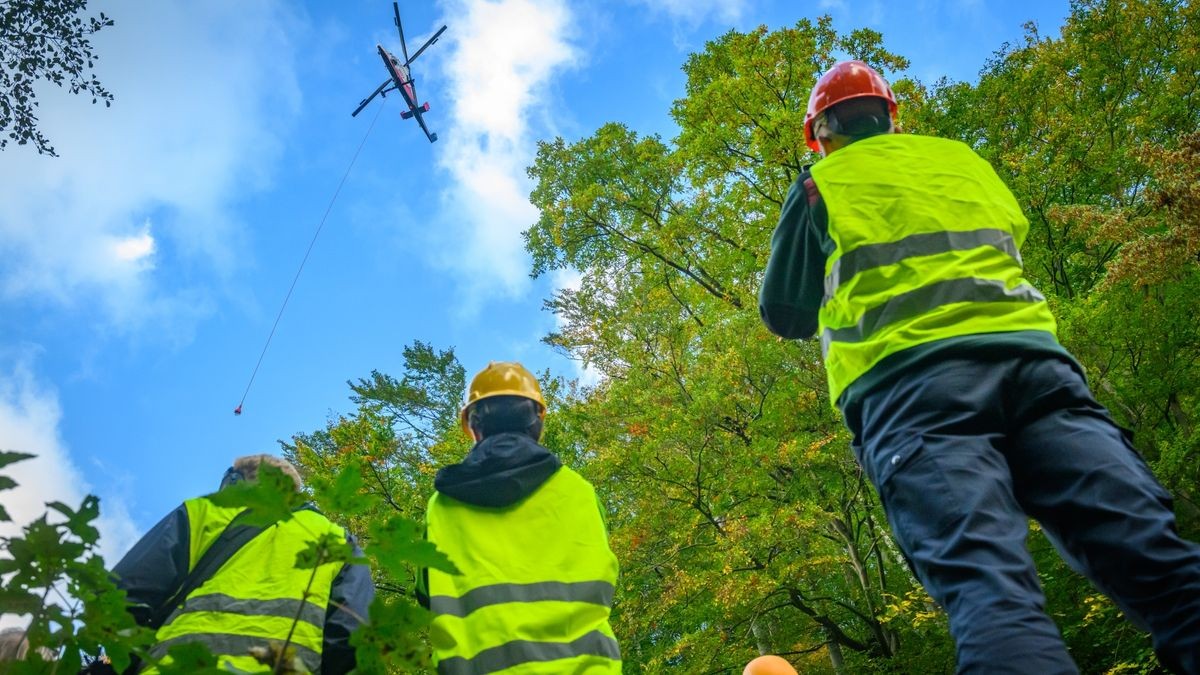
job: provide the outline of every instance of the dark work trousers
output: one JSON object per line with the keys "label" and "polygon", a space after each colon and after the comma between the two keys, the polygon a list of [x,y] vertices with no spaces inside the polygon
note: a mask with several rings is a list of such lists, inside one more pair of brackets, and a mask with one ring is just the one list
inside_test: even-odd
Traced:
{"label": "dark work trousers", "polygon": [[1070,362],[1042,354],[990,360],[944,359],[870,392],[844,411],[858,460],[877,488],[895,536],[927,591],[946,610],[956,643],[959,673],[1057,674],[1078,672],[1053,622],[1044,612],[1044,597],[1026,542],[1029,517],[1035,518],[1069,564],[1110,597],[1137,624],[1150,631],[1160,660],[1177,673],[1200,674],[1200,545],[1179,538],[1169,497]]}

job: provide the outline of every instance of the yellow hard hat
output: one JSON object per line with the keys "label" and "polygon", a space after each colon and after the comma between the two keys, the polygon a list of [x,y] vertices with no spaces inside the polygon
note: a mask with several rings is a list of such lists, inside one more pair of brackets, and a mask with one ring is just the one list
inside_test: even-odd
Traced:
{"label": "yellow hard hat", "polygon": [[493,361],[473,378],[469,387],[467,400],[460,413],[462,429],[470,435],[468,416],[470,406],[480,400],[496,396],[518,396],[536,401],[540,405],[541,415],[545,413],[546,406],[537,379],[523,366],[517,362],[497,362]]}
{"label": "yellow hard hat", "polygon": [[743,675],[797,675],[797,671],[792,666],[789,662],[781,657],[773,655],[765,655],[756,658],[749,662],[743,671]]}

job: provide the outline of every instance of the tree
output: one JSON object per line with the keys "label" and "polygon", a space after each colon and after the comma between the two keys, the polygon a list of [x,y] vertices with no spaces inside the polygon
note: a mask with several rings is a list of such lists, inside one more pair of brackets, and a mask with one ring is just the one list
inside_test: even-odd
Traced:
{"label": "tree", "polygon": [[103,28],[115,23],[102,12],[97,17],[83,17],[88,0],[6,0],[0,3],[0,131],[7,133],[7,138],[0,138],[0,149],[5,148],[10,139],[22,145],[32,142],[40,154],[57,155],[49,140],[37,127],[35,84],[42,80],[67,87],[71,94],[91,95],[93,104],[103,100],[107,108],[114,98],[102,85],[92,70],[97,57],[88,38]]}
{"label": "tree", "polygon": [[1004,44],[984,67],[978,85],[942,81],[934,86],[927,106],[910,119],[910,129],[965,140],[987,158],[1014,191],[1032,222],[1030,241],[1025,254],[1026,270],[1039,288],[1067,300],[1085,295],[1101,278],[1120,247],[1120,242],[1091,240],[1077,219],[1058,217],[1054,207],[1081,205],[1146,213],[1145,192],[1151,171],[1138,154],[1143,143],[1166,147],[1200,126],[1200,5],[1182,0],[1076,0],[1059,38],[1046,37],[1031,22],[1020,45]]}
{"label": "tree", "polygon": [[771,232],[788,187],[810,155],[800,141],[809,88],[842,54],[863,58],[886,71],[905,67],[905,60],[884,50],[878,33],[862,30],[838,36],[827,18],[776,31],[729,32],[686,61],[687,95],[671,109],[681,133],[672,141],[642,136],[615,122],[574,143],[559,139],[542,143],[530,174],[537,182],[532,197],[542,216],[525,235],[536,274],[567,266],[581,271],[580,289],[559,291],[546,305],[560,316],[562,328],[546,341],[599,370],[606,380],[565,412],[575,438],[592,452],[583,472],[600,488],[623,572],[614,617],[628,672],[726,672],[765,650],[790,655],[809,671],[857,672],[897,658],[905,644],[913,665],[930,653],[929,663],[946,664],[949,645],[939,618],[916,625],[929,610],[886,532],[878,501],[847,449],[848,439],[829,401],[816,343],[780,344],[759,323],[755,298]]}

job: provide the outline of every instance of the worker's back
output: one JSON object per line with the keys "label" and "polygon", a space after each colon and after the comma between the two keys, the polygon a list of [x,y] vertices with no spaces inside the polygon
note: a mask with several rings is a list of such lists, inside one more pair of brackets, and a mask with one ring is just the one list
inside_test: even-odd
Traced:
{"label": "worker's back", "polygon": [[[569,467],[559,467],[528,492],[508,491],[513,503],[489,506],[465,502],[488,491],[488,481],[510,487],[520,481],[513,472],[480,471],[472,477],[471,489],[456,492],[459,499],[438,491],[430,500],[427,515],[427,537],[451,558],[462,574],[454,575],[428,570],[429,606],[435,616],[430,634],[439,673],[483,673],[503,670],[514,673],[620,673],[620,651],[608,620],[618,571],[617,559],[609,548],[605,527],[593,487]],[[483,440],[472,452],[476,459],[487,456],[505,458],[534,457],[547,451],[522,434],[503,434]],[[455,492],[444,480],[442,488]],[[530,466],[517,459],[516,466]]]}
{"label": "worker's back", "polygon": [[835,246],[825,268],[825,300],[818,314],[833,402],[849,384],[889,355],[930,342],[969,335],[1028,330],[1055,332],[1055,323],[1043,297],[1023,277],[1018,250],[1028,232],[1028,223],[1014,197],[988,164],[961,142],[915,135],[885,134],[863,139],[827,156],[811,168],[812,178],[828,211],[828,233]]}
{"label": "worker's back", "polygon": [[992,170],[965,145],[952,141],[895,134],[896,98],[885,80],[863,61],[836,63],[813,87],[805,120],[805,142],[824,158],[797,178],[782,209],[759,299],[764,322],[783,337],[806,338],[821,329],[833,400],[842,410],[856,459],[877,491],[895,541],[931,597],[945,609],[956,644],[959,672],[1070,673],[1079,672],[1049,614],[1027,543],[1031,517],[1072,567],[1083,573],[1137,624],[1149,628],[1160,663],[1175,673],[1200,673],[1200,546],[1179,537],[1170,498],[1121,429],[1090,392],[1078,362],[1058,344],[1046,302],[1022,277],[1018,248],[1028,229],[1013,197]]}
{"label": "worker's back", "polygon": [[[290,520],[271,525],[240,548],[214,574],[189,595],[181,607],[172,613],[157,632],[158,642],[150,653],[161,659],[172,645],[183,643],[201,643],[218,656],[222,664],[247,672],[271,671],[248,654],[251,649],[290,638],[289,646],[310,671],[320,671],[326,611],[334,578],[342,568],[342,562],[325,563],[314,569],[296,568],[297,555],[325,533],[340,541],[345,537],[344,531],[318,512],[301,509]],[[207,497],[185,501],[189,525],[189,568],[193,567],[242,509],[215,506]]]}

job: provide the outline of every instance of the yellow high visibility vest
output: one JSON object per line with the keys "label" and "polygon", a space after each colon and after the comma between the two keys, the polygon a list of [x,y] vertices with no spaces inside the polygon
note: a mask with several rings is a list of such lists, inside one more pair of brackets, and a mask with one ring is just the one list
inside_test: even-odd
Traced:
{"label": "yellow high visibility vest", "polygon": [[[325,563],[316,569],[296,569],[296,554],[328,532],[344,540],[345,532],[324,516],[311,510],[298,510],[291,520],[266,528],[238,551],[210,578],[189,594],[182,606],[170,615],[156,634],[158,641],[150,654],[161,659],[171,646],[182,643],[201,643],[219,657],[220,667],[237,672],[271,672],[271,667],[260,664],[246,652],[252,647],[267,647],[272,641],[282,644],[291,631],[291,646],[309,671],[320,672],[325,616],[334,579],[342,567],[342,562]],[[189,572],[242,508],[217,507],[204,497],[185,501],[190,531]],[[143,673],[157,672],[151,667]]]}
{"label": "yellow high visibility vest", "polygon": [[887,134],[860,140],[827,156],[810,169],[829,212],[829,234],[836,247],[825,266],[825,292],[818,319],[832,402],[836,402],[844,389],[887,356],[915,346],[957,336],[1038,329],[1055,335],[1056,325],[1043,296],[1024,279],[1019,251],[1030,226],[1013,196],[988,163],[959,141],[904,134]]}
{"label": "yellow high visibility vest", "polygon": [[563,466],[530,496],[510,507],[492,508],[470,505],[437,492],[430,500],[427,515],[427,537],[449,556],[463,574],[453,575],[429,569],[429,606],[435,617],[429,634],[440,675],[567,673],[621,673],[620,650],[608,620],[618,572],[617,559],[608,547],[607,535],[593,487],[572,469]]}

